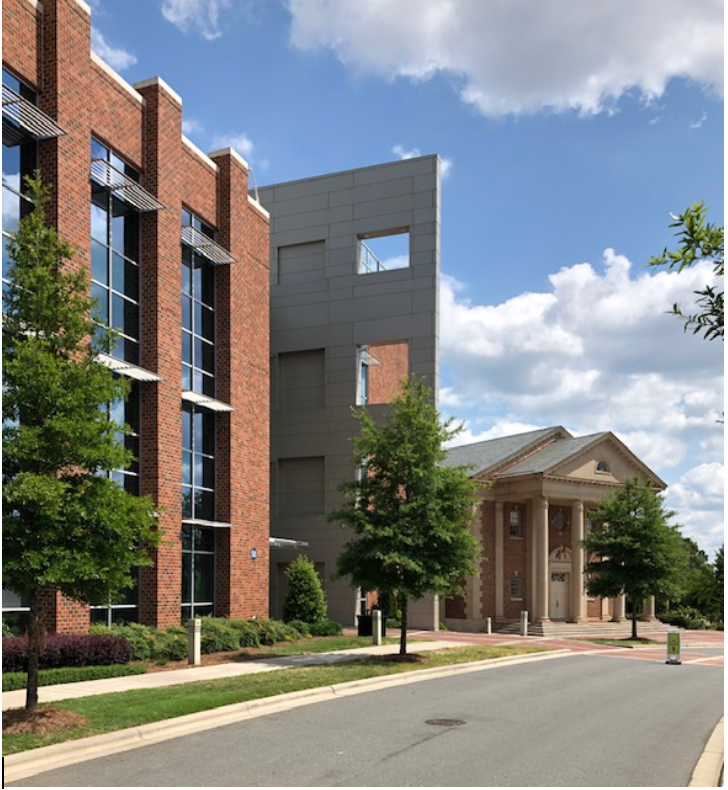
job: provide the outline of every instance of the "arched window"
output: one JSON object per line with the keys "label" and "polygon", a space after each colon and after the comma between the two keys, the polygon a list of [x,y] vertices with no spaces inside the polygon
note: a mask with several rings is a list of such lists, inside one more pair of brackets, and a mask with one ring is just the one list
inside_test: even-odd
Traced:
{"label": "arched window", "polygon": [[605,460],[601,460],[597,462],[596,471],[600,473],[609,473],[610,469],[608,464]]}

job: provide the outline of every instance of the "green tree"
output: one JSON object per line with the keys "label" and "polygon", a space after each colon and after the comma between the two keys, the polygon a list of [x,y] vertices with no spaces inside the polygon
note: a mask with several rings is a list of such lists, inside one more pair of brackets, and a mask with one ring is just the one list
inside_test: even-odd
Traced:
{"label": "green tree", "polygon": [[312,624],[325,620],[327,608],[321,583],[313,562],[304,555],[299,555],[294,561],[290,563],[285,573],[288,587],[284,603],[284,621],[288,622],[296,620]]}
{"label": "green tree", "polygon": [[[688,561],[684,540],[677,527],[668,522],[674,513],[665,509],[663,497],[655,494],[650,483],[641,484],[635,477],[625,481],[623,488],[604,498],[590,516],[595,527],[582,544],[591,560],[585,566],[587,592],[592,596],[613,597],[625,594],[634,614],[642,600],[652,595],[675,599],[682,592]],[[632,617],[632,638],[637,639],[637,617]]]}
{"label": "green tree", "polygon": [[704,567],[694,589],[695,605],[714,622],[722,622],[724,614],[725,595],[724,582],[724,546],[720,546],[713,563]]}
{"label": "green tree", "polygon": [[683,319],[685,330],[691,329],[693,334],[704,333],[704,338],[710,340],[724,337],[724,229],[706,221],[707,210],[702,201],[694,204],[672,222],[669,227],[679,229],[675,234],[679,242],[677,249],[671,252],[666,247],[661,255],[650,259],[650,264],[654,266],[666,265],[671,270],[676,269],[679,273],[697,261],[706,260],[713,262],[716,283],[696,292],[698,312],[690,315],[684,315],[678,303],[673,304],[672,312]]}
{"label": "green tree", "polygon": [[433,401],[431,392],[422,382],[412,378],[405,382],[403,393],[392,402],[387,420],[378,425],[366,409],[353,410],[362,432],[354,440],[354,464],[361,472],[357,480],[343,484],[340,489],[346,498],[343,506],[330,514],[328,518],[354,530],[356,537],[347,544],[338,560],[338,576],[350,576],[353,584],[367,590],[377,590],[383,595],[396,593],[402,612],[400,654],[406,654],[406,635],[409,599],[417,600],[428,594],[450,595],[462,593],[462,578],[474,573],[480,545],[470,531],[475,486],[464,468],[442,465],[447,454],[442,445],[461,430],[452,426],[452,420],[442,422]]}
{"label": "green tree", "polygon": [[3,383],[3,585],[27,599],[29,608],[29,659],[26,708],[33,711],[37,705],[38,664],[46,633],[40,601],[41,591],[52,587],[72,599],[84,602],[117,594],[132,584],[133,567],[151,563],[147,549],[158,542],[153,501],[130,495],[108,477],[109,471],[127,466],[132,457],[114,437],[125,428],[110,420],[107,405],[127,395],[128,385],[97,361],[99,349],[108,350],[113,339],[106,332],[96,333],[93,343],[88,274],[73,264],[73,249],[43,220],[47,194],[38,177],[27,182],[35,207],[9,239],[10,283],[4,295],[4,321],[2,343]]}

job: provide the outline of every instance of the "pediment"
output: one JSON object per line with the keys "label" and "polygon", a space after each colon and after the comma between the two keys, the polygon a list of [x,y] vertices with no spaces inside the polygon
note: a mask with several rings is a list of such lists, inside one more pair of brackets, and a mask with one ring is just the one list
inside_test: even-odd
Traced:
{"label": "pediment", "polygon": [[566,459],[549,470],[548,475],[552,476],[590,482],[613,484],[623,484],[626,479],[636,477],[642,480],[652,480],[660,489],[665,487],[664,482],[621,442],[612,434],[605,434],[580,452]]}

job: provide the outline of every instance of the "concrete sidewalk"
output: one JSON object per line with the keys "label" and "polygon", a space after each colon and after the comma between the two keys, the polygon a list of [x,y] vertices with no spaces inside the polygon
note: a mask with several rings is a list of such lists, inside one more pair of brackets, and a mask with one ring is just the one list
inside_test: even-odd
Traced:
{"label": "concrete sidewalk", "polygon": [[[44,704],[61,700],[138,689],[148,689],[273,671],[286,668],[336,663],[369,656],[393,654],[399,652],[399,644],[390,644],[323,653],[284,657],[269,658],[191,667],[186,669],[152,672],[146,674],[39,687],[39,701]],[[451,647],[462,647],[475,642],[446,640],[408,642],[409,652],[420,652]],[[25,690],[2,693],[2,710],[21,707],[25,704]]]}

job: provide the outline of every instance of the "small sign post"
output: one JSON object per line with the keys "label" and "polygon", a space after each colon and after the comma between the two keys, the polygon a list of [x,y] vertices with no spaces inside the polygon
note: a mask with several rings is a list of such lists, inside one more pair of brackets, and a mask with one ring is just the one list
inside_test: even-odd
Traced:
{"label": "small sign post", "polygon": [[667,635],[667,657],[666,664],[681,665],[681,635],[679,631],[670,631]]}
{"label": "small sign post", "polygon": [[188,665],[197,665],[201,664],[201,619],[197,618],[189,619],[188,626]]}

